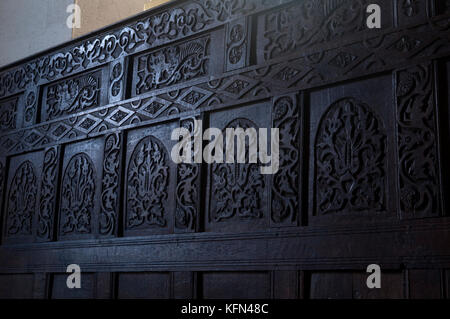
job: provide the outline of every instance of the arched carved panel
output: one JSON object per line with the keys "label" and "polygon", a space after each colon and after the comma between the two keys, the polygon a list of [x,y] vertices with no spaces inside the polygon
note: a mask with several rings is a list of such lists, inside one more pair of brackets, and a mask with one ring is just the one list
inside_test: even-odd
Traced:
{"label": "arched carved panel", "polygon": [[127,173],[127,205],[126,228],[133,229],[144,226],[166,227],[168,222],[166,218],[166,204],[168,195],[169,175],[169,158],[166,150],[162,143],[156,137],[149,136],[142,139],[136,146],[131,156]]}
{"label": "arched carved panel", "polygon": [[32,230],[33,217],[36,207],[37,185],[37,180],[33,164],[29,161],[24,161],[17,169],[11,183],[8,197],[7,224],[6,235],[9,237],[20,235],[32,235]]}
{"label": "arched carved panel", "polygon": [[[211,211],[210,216],[212,221],[219,222],[234,219],[259,219],[263,217],[262,195],[265,187],[265,179],[260,173],[260,169],[257,163],[248,163],[248,156],[245,164],[240,164],[236,162],[236,149],[235,152],[235,160],[233,164],[225,163],[216,163],[212,164],[211,175],[212,186],[211,187]],[[257,125],[251,121],[243,118],[238,118],[229,123],[225,128],[241,128],[245,130],[249,128],[253,128],[257,129]],[[246,140],[245,145],[246,153],[248,154],[248,141]],[[224,150],[227,148],[224,142]],[[223,133],[225,137],[225,129]]]}
{"label": "arched carved panel", "polygon": [[320,123],[315,143],[315,214],[320,215],[332,213],[347,213],[369,211],[384,211],[386,207],[386,162],[387,142],[382,123],[372,111],[369,106],[353,98],[345,98],[333,104],[324,115]]}
{"label": "arched carved panel", "polygon": [[60,231],[63,235],[70,234],[86,234],[92,232],[92,220],[94,208],[95,186],[96,175],[93,164],[89,156],[84,153],[78,153],[71,158],[65,170],[62,181],[61,210],[61,216]]}

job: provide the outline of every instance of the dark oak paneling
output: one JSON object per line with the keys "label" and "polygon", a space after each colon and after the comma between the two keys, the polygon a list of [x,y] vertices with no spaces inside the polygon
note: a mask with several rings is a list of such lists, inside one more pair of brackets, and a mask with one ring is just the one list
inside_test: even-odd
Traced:
{"label": "dark oak paneling", "polygon": [[[1,211],[0,284],[0,297],[47,298],[448,298],[450,259],[450,222],[448,217],[450,116],[450,54],[448,1],[328,0],[321,1],[255,0],[183,0],[170,3],[0,70],[0,207]],[[171,131],[179,126],[201,135],[207,128],[279,128],[281,166],[275,175],[260,174],[260,163],[173,163]],[[66,266],[75,263],[81,265],[83,289],[73,290],[66,288]],[[367,289],[365,268],[374,262],[382,268],[382,289]],[[378,3],[382,16],[382,29],[367,29],[367,4]],[[200,155],[204,149],[193,146],[193,154]],[[202,128],[195,127],[195,120],[202,120]]]}

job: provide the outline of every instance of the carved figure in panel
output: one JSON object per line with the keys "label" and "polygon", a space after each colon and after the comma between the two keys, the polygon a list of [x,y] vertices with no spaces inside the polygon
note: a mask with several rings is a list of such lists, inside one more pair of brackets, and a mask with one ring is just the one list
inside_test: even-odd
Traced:
{"label": "carved figure in panel", "polygon": [[348,213],[366,211],[384,211],[386,207],[386,163],[387,141],[383,128],[383,124],[367,105],[353,98],[345,98],[333,104],[324,115],[320,123],[315,142],[315,196],[316,214],[321,215],[333,213]]}
{"label": "carved figure in panel", "polygon": [[24,161],[17,169],[11,183],[8,199],[7,220],[6,236],[10,237],[18,235],[31,235],[33,218],[36,206],[37,186],[37,180],[33,164],[29,161]]}
{"label": "carved figure in panel", "polygon": [[208,74],[209,48],[209,38],[206,37],[175,45],[137,57],[137,74],[138,79],[135,90],[137,95],[159,88],[185,81]]}
{"label": "carved figure in panel", "polygon": [[96,175],[94,170],[94,166],[89,156],[84,153],[79,153],[72,157],[67,166],[62,181],[61,212],[61,217],[60,230],[62,234],[87,234],[92,232],[92,219],[94,208],[95,186]]}
{"label": "carved figure in panel", "polygon": [[101,78],[101,70],[87,75],[81,75],[71,79],[63,80],[49,86],[45,95],[46,109],[46,113],[47,119],[52,119],[64,115],[84,110],[88,108],[99,106]]}
{"label": "carved figure in panel", "polygon": [[128,167],[127,178],[127,212],[126,225],[129,230],[143,225],[161,227],[166,227],[167,223],[166,216],[166,201],[168,196],[169,174],[168,155],[162,143],[152,135],[141,140],[136,146],[131,156]]}

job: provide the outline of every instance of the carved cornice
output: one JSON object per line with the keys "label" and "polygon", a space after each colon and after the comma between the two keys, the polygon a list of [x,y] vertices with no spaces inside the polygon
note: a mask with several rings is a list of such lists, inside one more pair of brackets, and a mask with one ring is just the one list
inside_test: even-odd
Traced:
{"label": "carved cornice", "polygon": [[135,53],[183,38],[196,33],[214,28],[236,18],[261,11],[293,0],[196,0],[173,3],[158,10],[150,11],[142,18],[104,33],[90,37],[66,48],[42,56],[12,68],[0,72],[0,97],[5,97],[22,91],[31,85],[40,85],[111,61],[119,57]]}

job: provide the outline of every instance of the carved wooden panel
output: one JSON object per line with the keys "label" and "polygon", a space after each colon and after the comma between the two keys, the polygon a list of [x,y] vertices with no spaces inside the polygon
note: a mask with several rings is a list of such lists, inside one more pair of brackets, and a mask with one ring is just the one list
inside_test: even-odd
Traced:
{"label": "carved wooden panel", "polygon": [[405,218],[441,215],[441,207],[440,180],[439,173],[438,134],[436,127],[435,87],[433,65],[429,64],[423,64],[399,71],[396,75],[396,91],[398,138],[399,184],[399,202],[401,214]]}
{"label": "carved wooden panel", "polygon": [[109,68],[109,73],[108,100],[109,103],[115,102],[123,100],[126,96],[127,91],[126,85],[128,77],[128,69],[129,61],[128,57],[123,57],[110,63]]}
{"label": "carved wooden panel", "polygon": [[58,232],[60,240],[97,237],[99,228],[99,218],[100,204],[99,200],[101,192],[101,180],[99,177],[102,171],[102,166],[101,162],[102,158],[103,144],[101,139],[96,139],[85,143],[77,143],[66,146],[64,150],[64,158],[62,168],[62,174],[59,187],[60,193],[59,218],[59,227]]}
{"label": "carved wooden panel", "polygon": [[126,235],[137,234],[167,233],[173,232],[175,205],[175,195],[174,188],[176,181],[176,168],[170,156],[170,152],[174,143],[170,139],[172,129],[176,127],[176,122],[168,125],[150,127],[130,132],[127,137],[126,168],[124,215],[124,231]]}
{"label": "carved wooden panel", "polygon": [[225,63],[226,67],[226,71],[228,71],[244,67],[249,64],[250,54],[250,44],[252,40],[252,31],[251,29],[252,25],[250,17],[246,17],[230,22],[227,26],[226,50]]}
{"label": "carved wooden panel", "polygon": [[[312,182],[314,197],[311,203],[313,209],[312,214],[323,220],[345,220],[345,215],[352,215],[353,222],[362,217],[373,219],[380,219],[383,213],[395,217],[392,193],[395,189],[394,168],[393,164],[394,150],[388,146],[393,142],[392,132],[395,124],[392,120],[393,114],[391,78],[388,74],[384,76],[311,93],[310,100],[310,108],[311,120],[311,130],[310,144],[314,154],[310,154],[312,171]],[[376,84],[381,95],[375,99],[374,92],[367,88]],[[317,218],[311,218],[312,223]]]}
{"label": "carved wooden panel", "polygon": [[[234,232],[268,227],[270,217],[267,213],[269,185],[268,176],[260,173],[260,165],[256,163],[250,163],[249,154],[249,136],[245,141],[245,156],[246,160],[244,164],[238,163],[237,148],[236,140],[233,147],[234,156],[233,163],[227,163],[225,152],[222,163],[213,163],[208,166],[208,198],[207,207],[208,213],[206,221],[205,230],[210,231],[228,231],[234,228]],[[223,146],[224,150],[227,148],[226,133],[226,128],[249,130],[249,129],[270,128],[270,107],[267,103],[264,103],[210,114],[209,125],[222,130]]]}
{"label": "carved wooden panel", "polygon": [[301,124],[303,113],[303,105],[301,98],[295,94],[280,96],[274,97],[272,111],[272,127],[280,129],[280,150],[279,171],[272,176],[271,209],[271,226],[279,226],[283,225],[294,226],[298,225],[302,217],[300,209],[301,205],[301,196],[300,189],[303,164],[301,160],[301,155],[303,151],[302,145],[303,137]]}
{"label": "carved wooden panel", "polygon": [[42,98],[42,120],[45,121],[86,110],[100,105],[105,104],[105,95],[102,89],[105,86],[103,82],[108,80],[102,69],[85,73],[79,75],[58,81],[44,86]]}
{"label": "carved wooden panel", "polygon": [[376,1],[356,0],[325,0],[323,1],[311,1],[295,2],[291,5],[262,14],[258,18],[258,39],[256,49],[258,61],[268,60],[290,52],[307,49],[315,45],[323,44],[336,38],[343,40],[358,32],[367,31],[366,20],[366,9],[368,4],[375,3],[380,4],[382,21],[384,27],[392,26],[392,2],[381,0]]}
{"label": "carved wooden panel", "polygon": [[102,178],[101,209],[99,219],[99,234],[102,236],[116,236],[119,230],[118,224],[120,207],[120,190],[122,182],[121,174],[123,147],[123,134],[119,133],[113,133],[106,136],[105,141],[104,150]]}
{"label": "carved wooden panel", "polygon": [[21,102],[21,106],[19,114],[18,114],[21,119],[22,127],[30,126],[36,123],[38,112],[39,96],[39,92],[36,87],[32,87],[24,92],[22,96]]}
{"label": "carved wooden panel", "polygon": [[135,82],[133,84],[133,95],[143,94],[152,90],[168,86],[192,79],[210,74],[211,63],[210,59],[211,49],[211,38],[208,36],[163,48],[152,52],[140,55],[135,58],[134,67]]}
{"label": "carved wooden panel", "polygon": [[42,152],[37,152],[19,156],[12,158],[9,164],[9,171],[6,191],[3,230],[3,237],[5,241],[12,242],[32,242],[36,233],[37,225],[39,198],[38,196],[40,188],[42,165]]}
{"label": "carved wooden panel", "polygon": [[[448,297],[450,221],[447,217],[450,151],[445,147],[450,140],[450,40],[450,6],[447,0],[304,0],[180,0],[144,13],[125,22],[0,70],[0,193],[2,229],[0,252],[0,284],[12,289],[0,290],[0,295],[63,298],[181,298],[397,298]],[[261,175],[261,163],[227,163],[174,163],[171,158],[172,130],[181,126],[200,135],[211,128],[279,129],[279,169],[274,175]],[[73,262],[89,267],[84,288],[78,292],[66,290],[64,269]],[[370,291],[365,287],[366,274],[362,270],[370,263],[379,263],[385,268],[382,290]],[[368,3],[381,5],[382,29],[368,30],[366,23]],[[200,155],[209,141],[203,139],[203,147],[193,146],[193,156]],[[203,128],[195,127],[194,120],[202,120]]]}

